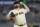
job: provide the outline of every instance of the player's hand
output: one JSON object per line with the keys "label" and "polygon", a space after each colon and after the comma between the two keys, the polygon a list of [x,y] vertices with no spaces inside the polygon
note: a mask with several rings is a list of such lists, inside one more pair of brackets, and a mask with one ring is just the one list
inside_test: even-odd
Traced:
{"label": "player's hand", "polygon": [[20,2],[20,4],[25,4],[22,2]]}
{"label": "player's hand", "polygon": [[20,2],[21,5],[26,5],[22,2]]}

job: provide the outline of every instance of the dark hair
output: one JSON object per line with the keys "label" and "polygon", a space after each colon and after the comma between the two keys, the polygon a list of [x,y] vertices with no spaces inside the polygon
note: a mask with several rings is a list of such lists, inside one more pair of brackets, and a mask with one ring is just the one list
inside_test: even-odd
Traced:
{"label": "dark hair", "polygon": [[13,4],[20,4],[20,2],[16,2]]}

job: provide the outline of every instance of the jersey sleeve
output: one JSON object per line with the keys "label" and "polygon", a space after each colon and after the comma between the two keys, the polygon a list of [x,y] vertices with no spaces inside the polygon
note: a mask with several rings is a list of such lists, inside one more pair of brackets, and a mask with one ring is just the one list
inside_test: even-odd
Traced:
{"label": "jersey sleeve", "polygon": [[13,12],[14,11],[10,11],[7,15],[7,17],[6,15],[7,19],[10,19],[10,17],[14,17],[15,16]]}
{"label": "jersey sleeve", "polygon": [[12,11],[10,11],[6,16],[7,19],[10,19],[10,15]]}
{"label": "jersey sleeve", "polygon": [[31,9],[28,8],[24,9],[24,11],[25,15],[27,13],[31,11],[29,10]]}
{"label": "jersey sleeve", "polygon": [[23,5],[24,5],[25,9],[24,8],[24,13],[30,12],[30,11],[27,5],[22,2],[19,3]]}

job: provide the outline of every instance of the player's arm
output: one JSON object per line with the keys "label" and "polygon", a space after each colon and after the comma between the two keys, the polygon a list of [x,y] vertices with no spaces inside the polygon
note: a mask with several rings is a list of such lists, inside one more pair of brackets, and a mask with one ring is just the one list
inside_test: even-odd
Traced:
{"label": "player's arm", "polygon": [[10,20],[10,15],[12,11],[10,11],[6,16],[7,20]]}
{"label": "player's arm", "polygon": [[10,20],[15,20],[15,16],[13,12],[14,11],[10,11],[7,16],[6,15],[7,20],[12,21]]}
{"label": "player's arm", "polygon": [[30,11],[27,5],[26,5],[22,2],[19,3],[23,5],[24,5],[25,9],[25,13],[27,12],[31,12]]}

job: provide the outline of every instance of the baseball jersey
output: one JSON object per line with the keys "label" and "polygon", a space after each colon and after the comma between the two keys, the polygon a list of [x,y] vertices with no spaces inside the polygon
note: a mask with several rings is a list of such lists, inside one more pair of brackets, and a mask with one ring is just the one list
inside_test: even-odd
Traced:
{"label": "baseball jersey", "polygon": [[16,18],[15,24],[19,25],[26,24],[26,19],[25,14],[29,12],[29,9],[22,9],[24,8],[17,10],[15,9],[10,11],[7,16],[8,16],[10,20],[10,16],[11,12],[13,12]]}

